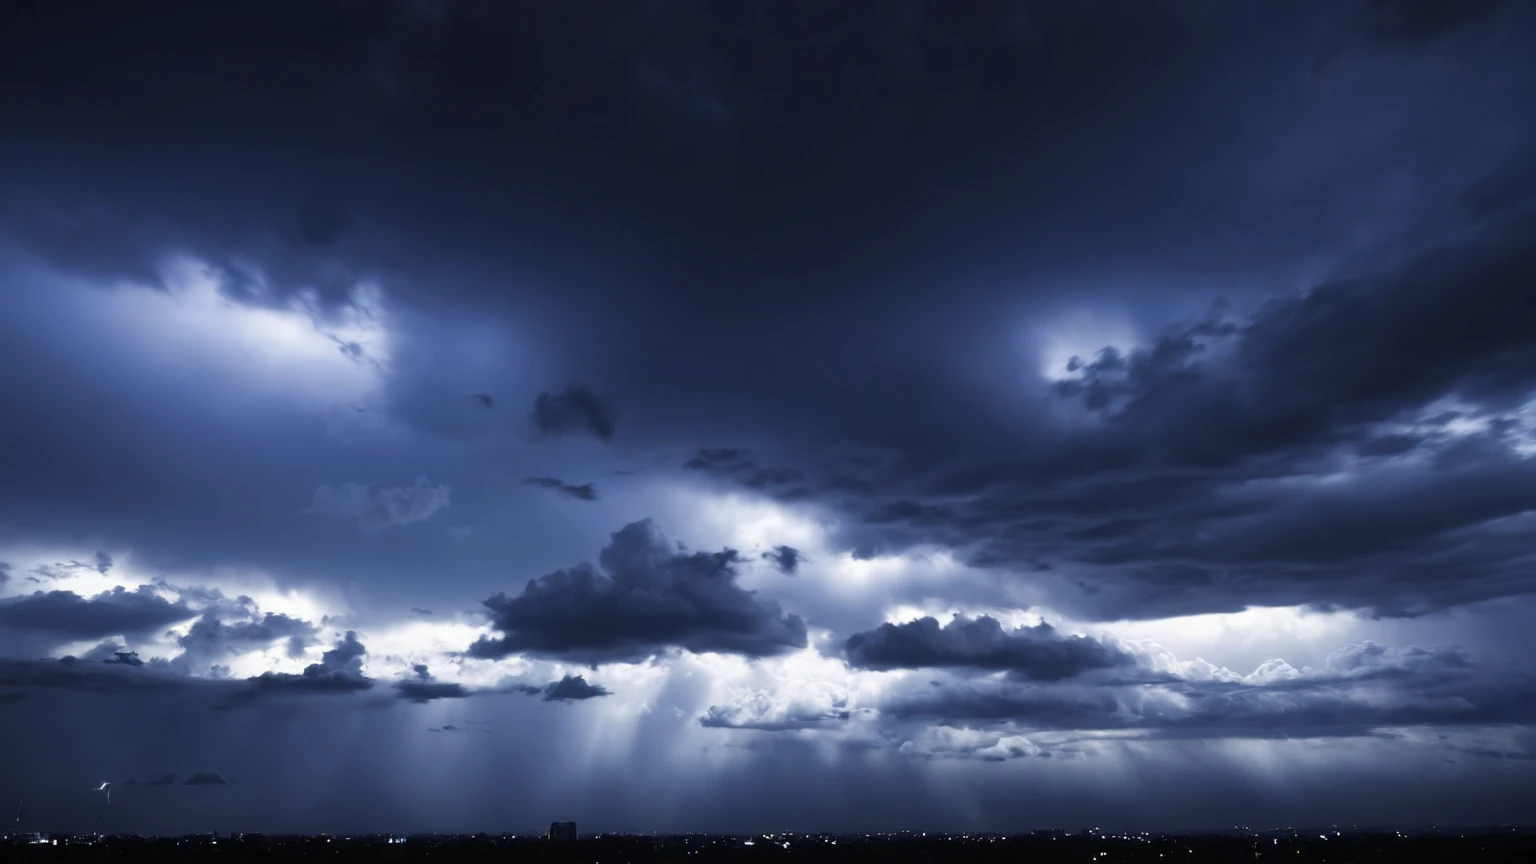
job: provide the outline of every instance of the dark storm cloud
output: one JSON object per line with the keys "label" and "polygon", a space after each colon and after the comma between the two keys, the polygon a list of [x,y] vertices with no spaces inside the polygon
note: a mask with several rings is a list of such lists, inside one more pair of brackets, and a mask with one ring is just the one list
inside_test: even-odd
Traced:
{"label": "dark storm cloud", "polygon": [[136,652],[128,651],[114,651],[112,656],[101,660],[102,663],[112,664],[127,665],[137,667],[144,665],[144,661],[140,658]]}
{"label": "dark storm cloud", "polygon": [[1431,42],[1491,18],[1508,0],[1470,0],[1466,2],[1449,4],[1426,0],[1366,0],[1357,21],[1364,36],[1376,42],[1413,47]]}
{"label": "dark storm cloud", "polygon": [[498,638],[483,637],[468,649],[471,656],[492,659],[522,653],[588,662],[635,661],[676,648],[699,653],[731,653],[754,657],[771,656],[802,648],[807,644],[806,624],[799,616],[784,613],[776,602],[758,597],[735,584],[740,555],[730,548],[714,553],[681,551],[663,536],[650,520],[642,520],[617,531],[598,557],[601,570],[586,563],[532,580],[516,597],[498,594],[485,601],[493,626],[503,634]]}
{"label": "dark storm cloud", "polygon": [[218,786],[229,785],[232,781],[217,772],[205,771],[207,772],[196,772],[188,776],[182,785],[203,786]]}
{"label": "dark storm cloud", "polygon": [[[941,547],[998,572],[987,579],[1078,618],[1140,617],[1305,603],[1406,615],[1530,589],[1530,472],[1515,403],[1531,368],[1516,331],[1530,316],[1504,264],[1518,264],[1531,184],[1474,180],[1530,144],[1531,4],[1270,4],[785,2],[532,4],[315,1],[301,4],[170,4],[153,16],[127,4],[30,4],[0,29],[5,119],[0,160],[0,368],[30,370],[0,383],[0,543],[118,554],[146,572],[269,574],[278,587],[345,596],[382,629],[388,609],[452,608],[513,559],[543,574],[596,545],[582,516],[655,512],[615,481],[601,502],[566,509],[518,492],[523,476],[592,477],[617,464],[651,466],[640,487],[728,485],[791,502],[832,532],[826,557]],[[1521,717],[1518,676],[1457,667],[1448,656],[1434,664],[1279,680],[1030,685],[965,669],[928,714],[1100,728],[1217,729],[1229,717],[1272,731],[1280,705],[1333,730],[1393,716]],[[681,648],[761,656],[806,645],[806,623],[735,583],[736,556],[691,556],[651,543],[652,573],[573,567],[487,605],[500,632],[476,649],[594,663]],[[506,764],[534,764],[538,803],[726,823],[792,812],[938,821],[919,774],[846,759],[831,774],[810,741],[733,776],[703,758],[672,765],[660,725],[714,738],[799,739],[709,732],[659,709],[612,774],[564,760],[570,739],[511,723]],[[405,818],[504,819],[508,799],[472,781],[432,788],[411,758],[353,759],[390,750],[387,728],[321,721],[339,702],[321,698],[299,741],[254,720],[244,739],[277,776],[350,784],[312,817],[372,824]],[[378,394],[331,398],[321,375],[253,363],[231,330],[166,363],[182,303],[159,263],[182,253],[203,264],[264,349],[282,343],[251,310],[315,312],[318,356],[377,381]],[[87,662],[0,668],[35,695],[6,713],[38,714],[64,690],[320,691],[365,683],[355,657],[263,683],[174,678],[170,669]],[[977,775],[975,806],[956,820],[1077,818],[1100,805],[1019,807],[1018,787]],[[1201,761],[1177,784],[1149,771],[1130,807],[1181,808],[1230,767]],[[739,723],[849,727],[831,702],[730,714]],[[99,757],[54,722],[58,745],[20,756],[41,778]],[[820,627],[819,573],[765,582]],[[1082,352],[1077,384],[1047,393],[1036,353]],[[129,342],[89,312],[161,299]],[[1347,61],[1312,79],[1323,24],[1348,30]],[[162,724],[145,746],[184,746],[182,712],[125,712]],[[418,474],[453,484],[452,527],[431,487],[378,494]],[[1234,312],[1157,336],[1231,289]],[[1079,311],[1126,319],[1131,336],[1061,323]],[[1024,745],[936,742],[926,752],[1011,755]],[[377,344],[335,327],[343,313],[381,323]],[[971,574],[932,587],[932,602],[964,601]],[[438,812],[368,781],[388,771]],[[348,305],[352,290],[375,282],[384,305]],[[312,386],[332,412],[282,401]],[[743,789],[700,803],[677,789]],[[198,711],[210,725],[254,718]],[[1431,400],[1455,392],[1454,419]],[[311,500],[332,517],[293,515]]]}
{"label": "dark storm cloud", "polygon": [[353,519],[362,532],[373,533],[428,520],[450,504],[451,487],[445,484],[433,485],[422,475],[410,486],[392,487],[376,484],[366,485],[350,482],[334,487],[325,484],[315,490],[313,501],[306,513]]}
{"label": "dark storm cloud", "polygon": [[[740,450],[704,450],[687,467],[784,498],[830,504],[858,517],[842,534],[857,555],[891,552],[926,543],[963,549],[974,565],[1062,576],[1037,579],[1060,605],[1087,616],[1144,617],[1306,603],[1405,615],[1536,589],[1521,562],[1531,553],[1512,526],[1536,507],[1528,450],[1534,429],[1518,405],[1536,389],[1536,311],[1522,297],[1536,267],[1526,219],[1420,255],[1381,275],[1327,283],[1303,295],[1270,301],[1246,318],[1216,317],[1170,332],[1126,354],[1113,349],[1071,365],[1073,376],[1055,385],[1054,400],[1082,412],[1083,425],[1041,443],[1040,456],[979,461],[954,454],[985,452],[985,442],[958,424],[945,445],[948,462],[942,466],[915,450],[872,471],[808,451],[804,469],[779,466]],[[1461,400],[1460,410],[1434,408],[1445,399]]]}
{"label": "dark storm cloud", "polygon": [[1280,661],[1270,661],[1248,676],[1156,675],[1139,685],[1091,687],[960,683],[897,696],[881,709],[891,718],[1010,724],[1022,729],[1124,731],[1162,738],[1336,737],[1362,736],[1390,727],[1524,725],[1536,722],[1536,680],[1529,673],[1477,666],[1457,651],[1414,648],[1392,650],[1370,643],[1358,643],[1333,653],[1323,668],[1297,670]]}
{"label": "dark storm cloud", "polygon": [[1356,0],[1336,5],[1331,11],[1334,21],[1327,29],[1322,50],[1313,63],[1313,74],[1319,76],[1330,74],[1338,64],[1354,55],[1377,50],[1383,50],[1406,54],[1431,48],[1436,43],[1477,28],[1491,26],[1502,11],[1513,5],[1504,0],[1471,0],[1465,3],[1441,3],[1434,0]]}
{"label": "dark storm cloud", "polygon": [[541,392],[536,399],[529,420],[538,435],[556,437],[578,433],[586,433],[606,442],[613,437],[615,422],[614,410],[608,400],[584,385],[573,385],[557,393]]}
{"label": "dark storm cloud", "polygon": [[533,477],[523,480],[524,484],[551,490],[564,496],[578,500],[591,501],[599,500],[596,488],[593,484],[569,484],[556,478],[544,477]]}
{"label": "dark storm cloud", "polygon": [[37,631],[64,639],[94,639],[117,635],[142,635],[194,617],[198,614],[179,601],[173,603],[162,598],[146,585],[130,591],[120,587],[87,598],[69,591],[36,592],[30,595],[0,601],[0,625],[17,630]]}
{"label": "dark storm cloud", "polygon": [[552,682],[538,690],[544,701],[579,701],[611,694],[603,685],[589,684],[582,675],[574,675],[567,674],[558,681]]}
{"label": "dark storm cloud", "polygon": [[424,704],[437,699],[454,698],[464,698],[470,695],[470,691],[462,685],[455,682],[444,682],[436,680],[431,674],[426,664],[414,664],[413,669],[413,676],[397,682],[394,686],[400,698],[420,704]]}
{"label": "dark storm cloud", "polygon": [[769,552],[764,554],[764,558],[772,563],[781,572],[787,575],[793,575],[797,572],[798,568],[804,557],[800,551],[793,547],[781,545],[775,547]]}
{"label": "dark storm cloud", "polygon": [[1134,659],[1119,649],[1086,636],[1062,636],[1048,623],[1005,630],[996,619],[986,616],[967,618],[957,614],[942,627],[937,620],[929,616],[900,624],[884,623],[874,630],[849,636],[843,648],[851,666],[874,669],[958,668],[1009,672],[1014,678],[1033,681],[1061,681],[1089,671],[1133,665]]}
{"label": "dark storm cloud", "polygon": [[222,682],[207,682],[148,666],[138,667],[128,664],[82,662],[71,656],[60,660],[28,660],[8,659],[0,660],[0,688],[36,688],[42,690],[63,690],[115,694],[180,690],[209,685],[210,689],[229,690]]}
{"label": "dark storm cloud", "polygon": [[279,691],[283,690],[346,693],[370,689],[375,682],[363,674],[362,668],[366,650],[354,631],[348,631],[334,647],[323,654],[320,662],[308,665],[301,674],[266,672],[248,679],[260,689]]}
{"label": "dark storm cloud", "polygon": [[[116,279],[180,250],[232,272],[241,260],[267,273],[273,302],[312,288],[326,301],[375,276],[407,311],[458,304],[490,319],[514,321],[545,368],[511,400],[534,400],[533,428],[611,436],[614,417],[589,388],[532,392],[539,386],[589,380],[623,406],[625,440],[707,450],[707,474],[843,512],[841,542],[865,555],[925,542],[961,546],[979,563],[1029,572],[1058,565],[1062,602],[1081,614],[1120,616],[1305,601],[1412,611],[1497,593],[1514,581],[1490,572],[1457,589],[1391,595],[1393,561],[1336,565],[1240,562],[1178,548],[1227,512],[1226,494],[1253,478],[1296,474],[1309,416],[1275,416],[1263,467],[1196,423],[1159,416],[1146,441],[1101,432],[1067,442],[1019,379],[1018,333],[1071,304],[1121,306],[1160,325],[1164,300],[1208,299],[1210,285],[1291,286],[1350,247],[1363,224],[1386,236],[1421,213],[1439,228],[1457,189],[1530,131],[1511,111],[1529,58],[1484,42],[1477,72],[1412,51],[1380,74],[1403,87],[1305,79],[1322,8],[1304,3],[1217,8],[987,3],[963,15],[942,5],[687,5],[653,18],[606,5],[600,11],[451,4],[430,22],[397,5],[364,9],[324,3],[245,16],[213,9],[153,23],[119,10],[81,25],[38,10],[2,46],[28,91],[17,94],[0,164],[16,166],[3,206],[6,232],[62,269]],[[222,531],[153,528],[169,558],[194,546],[208,560],[236,545],[306,552],[290,533],[252,542],[263,510],[192,504],[190,476],[179,490],[162,483],[159,516],[187,515]],[[278,484],[307,494],[318,480],[258,445],[248,455],[275,475],[239,477],[276,499]],[[813,443],[846,440],[894,454],[888,463],[820,469]],[[326,34],[276,57],[243,43],[213,57],[197,49],[232,31],[255,42],[291,31]],[[91,465],[174,464],[176,454],[114,453],[115,440],[90,437]],[[1219,415],[1210,386],[1142,414]],[[112,473],[65,466],[105,493],[92,501],[139,501]],[[425,388],[437,371],[397,363],[388,385],[391,397]],[[503,392],[479,381],[454,384],[466,411],[492,416],[473,393]],[[352,491],[331,489],[347,514],[374,507]],[[1451,24],[1384,25],[1383,33],[1437,33]],[[263,82],[205,92],[186,81]],[[1529,14],[1512,5],[1508,32],[1525,33]],[[212,444],[202,463],[228,464],[228,448]],[[49,385],[26,404],[49,405],[61,388]],[[1499,136],[1464,136],[1455,130],[1495,126]],[[16,489],[47,490],[42,471]],[[1237,405],[1238,417],[1285,412]],[[1386,18],[1422,21],[1411,6]]]}

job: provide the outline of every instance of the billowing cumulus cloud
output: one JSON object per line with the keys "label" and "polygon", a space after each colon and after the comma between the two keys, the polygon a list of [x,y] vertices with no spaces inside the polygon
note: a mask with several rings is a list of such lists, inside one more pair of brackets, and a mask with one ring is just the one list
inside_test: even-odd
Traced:
{"label": "billowing cumulus cloud", "polygon": [[699,717],[699,725],[710,728],[739,729],[779,732],[824,728],[837,725],[849,719],[851,715],[848,695],[832,688],[822,687],[804,687],[788,698],[782,698],[761,689],[741,693],[728,704],[712,705]]}
{"label": "billowing cumulus cloud", "polygon": [[281,640],[288,655],[294,657],[302,656],[306,648],[317,638],[318,630],[313,624],[283,614],[269,613],[247,620],[230,622],[220,619],[218,611],[209,611],[200,616],[177,642],[182,651],[173,661],[176,666],[195,672],[206,672],[209,666],[224,660],[230,655],[242,651],[267,647]]}
{"label": "billowing cumulus cloud", "polygon": [[250,680],[261,688],[276,691],[351,692],[372,688],[374,681],[363,674],[363,661],[367,652],[354,631],[348,631],[334,647],[326,651],[319,662],[307,665],[301,674],[266,672]]}
{"label": "billowing cumulus cloud", "polygon": [[1020,735],[999,733],[952,726],[938,726],[924,729],[918,736],[902,741],[898,746],[899,752],[907,756],[924,759],[969,759],[987,762],[998,762],[1029,758],[1050,758],[1053,754]]}
{"label": "billowing cumulus cloud", "polygon": [[517,596],[498,594],[483,602],[500,637],[484,637],[469,647],[469,655],[489,659],[522,653],[587,662],[636,661],[673,649],[769,657],[806,646],[807,626],[799,616],[784,612],[775,601],[759,597],[735,584],[740,555],[730,548],[714,553],[681,551],[647,519],[617,531],[598,557],[600,568],[585,563],[532,580]]}
{"label": "billowing cumulus cloud", "polygon": [[1132,665],[1133,659],[1119,649],[1083,635],[1062,636],[1048,622],[1007,630],[994,618],[983,616],[970,619],[957,615],[942,626],[931,616],[900,624],[883,623],[876,630],[849,635],[843,647],[851,665],[874,669],[965,668],[991,671],[1005,671],[1022,680],[1059,681],[1090,671]]}
{"label": "billowing cumulus cloud", "polygon": [[364,533],[374,533],[428,520],[449,505],[451,487],[445,484],[432,485],[424,475],[409,486],[396,487],[349,482],[337,486],[323,485],[315,490],[313,504],[304,512],[353,520]]}

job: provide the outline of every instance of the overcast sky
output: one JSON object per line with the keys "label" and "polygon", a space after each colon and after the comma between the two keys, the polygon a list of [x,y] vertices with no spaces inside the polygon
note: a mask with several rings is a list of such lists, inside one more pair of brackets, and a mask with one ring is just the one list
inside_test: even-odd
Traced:
{"label": "overcast sky", "polygon": [[1526,821],[1536,784],[1536,663],[1530,656],[1536,538],[1536,5],[1512,0],[1309,2],[631,0],[566,2],[285,2],[21,3],[0,20],[0,791],[31,830],[526,831],[565,818],[588,830],[935,830]]}

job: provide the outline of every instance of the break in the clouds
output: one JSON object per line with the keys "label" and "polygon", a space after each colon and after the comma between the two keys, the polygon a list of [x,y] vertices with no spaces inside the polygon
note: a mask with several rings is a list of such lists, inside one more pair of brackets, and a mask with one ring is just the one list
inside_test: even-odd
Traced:
{"label": "break in the clouds", "polygon": [[[1536,7],[1511,0],[1192,4],[1013,2],[940,3],[526,4],[319,1],[112,8],[84,16],[45,3],[0,27],[10,81],[0,153],[0,369],[0,471],[0,734],[14,746],[0,789],[66,830],[97,830],[90,789],[108,778],[140,778],[131,793],[179,797],[121,830],[515,830],[566,817],[598,830],[955,829],[1518,820],[1536,782],[1528,624],[1536,593],[1536,317],[1526,289],[1536,274],[1536,130],[1530,110]],[[240,781],[197,795],[182,782],[213,771]]]}

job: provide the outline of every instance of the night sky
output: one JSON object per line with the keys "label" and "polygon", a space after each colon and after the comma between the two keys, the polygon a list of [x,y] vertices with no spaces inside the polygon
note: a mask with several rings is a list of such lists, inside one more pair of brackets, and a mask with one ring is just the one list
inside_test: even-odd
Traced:
{"label": "night sky", "polygon": [[522,831],[572,818],[586,831],[936,830],[1529,821],[1536,781],[1536,98],[1536,5],[1518,0],[1227,2],[1212,0],[782,0],[107,2],[8,2],[0,34],[0,815],[22,798],[27,830]]}

